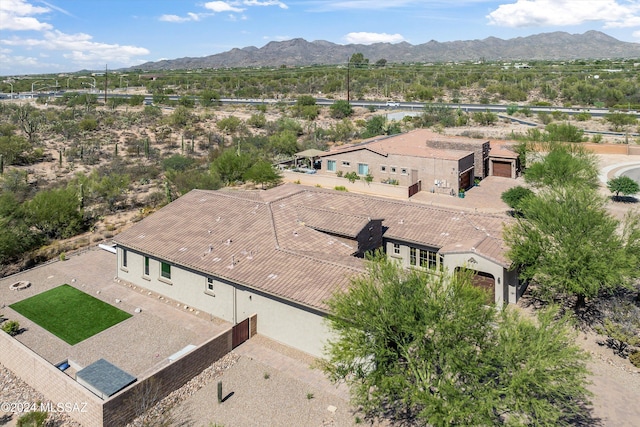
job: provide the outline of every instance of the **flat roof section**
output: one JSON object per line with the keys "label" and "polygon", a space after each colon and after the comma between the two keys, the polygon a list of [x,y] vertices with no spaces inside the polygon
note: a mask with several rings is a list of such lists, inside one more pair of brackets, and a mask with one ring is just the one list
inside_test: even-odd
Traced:
{"label": "flat roof section", "polygon": [[76,373],[76,381],[104,400],[136,381],[136,377],[133,376],[104,359],[100,359]]}

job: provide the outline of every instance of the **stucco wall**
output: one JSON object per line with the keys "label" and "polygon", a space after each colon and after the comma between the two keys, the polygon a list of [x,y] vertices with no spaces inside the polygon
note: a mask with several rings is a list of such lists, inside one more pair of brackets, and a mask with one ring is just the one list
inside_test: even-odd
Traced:
{"label": "stucco wall", "polygon": [[[88,390],[54,366],[9,335],[0,331],[0,363],[33,388],[37,390],[57,408],[59,404],[71,406],[63,406],[67,414],[85,427],[102,426],[103,411],[102,406],[102,401]],[[26,402],[33,404],[38,402]]]}
{"label": "stucco wall", "polygon": [[425,144],[430,147],[442,149],[449,149],[474,152],[474,171],[476,176],[483,178],[487,176],[488,171],[485,164],[485,160],[488,159],[490,147],[489,141],[481,141],[481,140],[465,142],[460,142],[448,140],[432,140],[428,139]]}
{"label": "stucco wall", "polygon": [[133,420],[144,406],[141,399],[152,396],[159,401],[175,390],[181,387],[198,374],[231,351],[232,347],[232,329],[230,328],[197,348],[145,378],[140,379],[131,386],[116,394],[106,401],[103,406],[104,426],[122,426]]}
{"label": "stucco wall", "polygon": [[[322,169],[319,173],[334,175],[340,171],[344,174],[353,171],[357,173],[359,163],[367,164],[369,172],[374,178],[374,182],[390,179],[397,180],[400,186],[411,186],[415,180],[421,180],[423,191],[430,191],[435,185],[436,180],[442,183],[441,188],[453,189],[456,194],[458,190],[458,172],[473,166],[474,161],[472,153],[460,160],[393,155],[383,156],[363,149],[356,151],[329,156],[322,158]],[[327,160],[336,160],[336,172],[327,171]],[[350,166],[343,166],[343,162],[348,162]],[[412,178],[412,171],[417,171],[416,175]]]}
{"label": "stucco wall", "polygon": [[292,182],[310,186],[319,186],[323,188],[332,189],[338,186],[343,186],[349,191],[385,197],[404,198],[408,198],[408,188],[405,186],[385,184],[378,182],[367,183],[361,179],[351,184],[346,178],[337,177],[334,173],[322,174],[324,173],[306,174],[289,171],[283,171],[283,180],[287,182]]}
{"label": "stucco wall", "polygon": [[[324,316],[320,313],[251,289],[218,279],[214,279],[214,291],[207,290],[207,280],[204,274],[184,269],[174,265],[171,270],[171,285],[164,279],[160,279],[160,261],[150,258],[150,277],[142,277],[144,255],[128,250],[127,269],[118,268],[118,277],[199,310],[233,323],[237,323],[256,313],[259,320],[258,333],[316,356],[320,356],[324,340],[328,337],[329,331],[323,321]],[[120,267],[122,260],[122,248],[118,248],[118,261]]]}
{"label": "stucco wall", "polygon": [[[515,292],[517,281],[517,277],[506,270],[501,266],[475,253],[463,253],[459,254],[444,254],[444,265],[447,270],[453,271],[458,267],[464,267],[473,270],[486,273],[493,275],[495,282],[494,299],[497,304],[501,304],[509,302],[517,302],[515,301],[510,301],[509,294],[509,287],[513,286]],[[515,278],[516,282],[513,281]]]}

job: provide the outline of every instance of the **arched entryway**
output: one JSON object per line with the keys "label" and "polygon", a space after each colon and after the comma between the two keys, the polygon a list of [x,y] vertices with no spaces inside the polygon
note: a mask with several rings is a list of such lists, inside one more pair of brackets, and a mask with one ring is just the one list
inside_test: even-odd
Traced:
{"label": "arched entryway", "polygon": [[487,294],[488,300],[493,303],[495,296],[495,278],[492,274],[484,272],[474,270],[470,269],[462,269],[459,267],[455,268],[456,273],[462,270],[465,270],[471,273],[471,278],[473,286],[483,289]]}

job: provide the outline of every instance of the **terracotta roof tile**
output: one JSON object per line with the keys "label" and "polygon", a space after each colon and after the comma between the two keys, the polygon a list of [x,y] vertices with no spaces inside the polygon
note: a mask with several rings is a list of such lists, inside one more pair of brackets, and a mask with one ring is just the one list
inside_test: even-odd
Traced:
{"label": "terracotta roof tile", "polygon": [[115,237],[116,244],[207,274],[213,275],[320,310],[326,310],[325,300],[336,290],[347,286],[351,276],[364,273],[364,260],[351,256],[357,249],[357,243],[347,237],[357,235],[371,218],[383,219],[384,237],[452,251],[472,250],[507,267],[501,235],[502,226],[509,219],[495,216],[468,213],[412,203],[291,184],[285,185],[266,191],[215,191],[193,190]]}

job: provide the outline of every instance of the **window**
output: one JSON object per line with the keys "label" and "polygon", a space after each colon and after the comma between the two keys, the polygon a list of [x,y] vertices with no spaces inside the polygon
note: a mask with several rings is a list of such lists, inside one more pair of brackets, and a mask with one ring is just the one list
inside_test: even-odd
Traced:
{"label": "window", "polygon": [[393,246],[393,250],[394,254],[400,254],[400,244],[394,243]]}
{"label": "window", "polygon": [[391,169],[391,173],[396,173],[396,167],[393,167],[392,165]]}
{"label": "window", "polygon": [[428,267],[431,269],[436,269],[437,267],[437,253],[429,251],[428,254]]}
{"label": "window", "polygon": [[381,168],[381,172],[386,172],[386,166],[382,165]]}
{"label": "window", "polygon": [[368,164],[364,164],[360,163],[358,165],[358,174],[361,175],[367,175],[368,173]]}
{"label": "window", "polygon": [[424,268],[435,269],[437,268],[439,255],[435,252],[424,250],[420,250],[420,266]]}
{"label": "window", "polygon": [[214,283],[213,278],[209,277],[207,279],[207,290],[209,291],[213,291],[214,289]]}
{"label": "window", "polygon": [[342,161],[342,166],[349,167],[350,167],[350,162],[346,161]]}
{"label": "window", "polygon": [[124,249],[122,251],[122,267],[127,267],[127,251],[128,250]]}
{"label": "window", "polygon": [[171,265],[167,263],[163,262],[161,264],[161,277],[168,279],[171,279]]}
{"label": "window", "polygon": [[327,163],[327,170],[330,171],[335,172],[336,170],[336,161],[334,160],[328,160]]}
{"label": "window", "polygon": [[415,266],[417,261],[416,252],[416,248],[411,247],[410,250],[410,265]]}
{"label": "window", "polygon": [[143,272],[145,276],[148,276],[149,274],[149,261],[150,263],[149,257],[144,256],[144,270]]}
{"label": "window", "polygon": [[407,170],[406,168],[402,168],[401,170],[401,174],[403,175],[407,175]]}
{"label": "window", "polygon": [[420,250],[420,266],[423,267],[427,267],[428,265],[428,261],[427,257],[428,251],[422,250]]}

